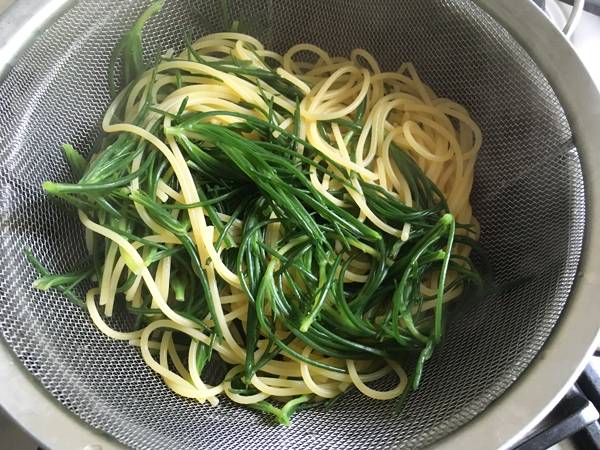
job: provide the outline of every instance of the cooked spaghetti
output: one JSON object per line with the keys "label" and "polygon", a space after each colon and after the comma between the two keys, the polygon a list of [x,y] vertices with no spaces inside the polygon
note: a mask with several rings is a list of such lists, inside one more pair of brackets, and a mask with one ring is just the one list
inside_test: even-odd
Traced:
{"label": "cooked spaghetti", "polygon": [[[144,362],[177,394],[216,406],[220,396],[275,415],[284,424],[295,410],[320,405],[354,388],[375,399],[390,400],[417,386],[423,365],[442,336],[444,303],[456,298],[481,281],[468,255],[479,234],[469,201],[475,161],[483,137],[464,107],[438,95],[421,80],[413,64],[403,63],[397,71],[383,71],[369,52],[356,48],[348,57],[334,56],[311,44],[297,44],[282,55],[266,49],[252,36],[231,32],[208,35],[188,45],[180,55],[164,55],[155,67],[127,75],[133,80],[115,97],[101,124],[106,135],[101,149],[86,162],[70,145],[64,151],[79,181],[75,184],[44,183],[46,191],[75,205],[86,230],[90,264],[68,275],[49,275],[32,256],[31,260],[42,273],[36,287],[60,289],[74,302],[85,307],[101,333],[140,348]],[[109,324],[115,311],[132,315],[132,331],[119,331]],[[226,366],[226,375],[212,384],[206,380],[215,363]],[[88,279],[94,284],[82,301],[76,296],[75,286]],[[417,357],[408,377],[403,365],[413,360]]]}

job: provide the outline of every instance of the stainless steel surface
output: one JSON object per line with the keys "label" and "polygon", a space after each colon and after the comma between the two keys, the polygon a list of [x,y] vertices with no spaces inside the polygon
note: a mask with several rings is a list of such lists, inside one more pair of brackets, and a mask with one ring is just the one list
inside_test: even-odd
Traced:
{"label": "stainless steel surface", "polygon": [[[570,40],[587,69],[590,74],[595,81],[597,87],[600,87],[600,58],[597,56],[600,49],[600,16],[584,11],[581,19]],[[567,20],[564,18],[570,14],[572,6],[558,0],[546,1],[546,13],[548,17],[557,27],[562,28]]]}
{"label": "stainless steel surface", "polygon": [[14,1],[15,0],[0,0],[0,14],[2,14]]}
{"label": "stainless steel surface", "polygon": [[4,72],[9,69],[16,60],[17,54],[47,26],[51,20],[61,14],[74,0],[20,0],[6,2],[2,7],[0,19],[0,81]]}
{"label": "stainless steel surface", "polygon": [[[21,362],[16,359],[14,354],[2,343],[0,347],[0,377],[3,387],[0,391],[0,405],[9,416],[21,425],[32,438],[44,444],[48,449],[65,450],[116,450],[124,448],[110,437],[87,425],[57,401],[49,396],[47,391],[23,367]],[[0,449],[27,450],[20,445],[33,445],[32,439],[18,434],[1,433]],[[35,450],[38,446],[32,446],[30,450]]]}
{"label": "stainless steel surface", "polygon": [[[105,4],[81,1],[52,27],[19,59],[0,87],[0,95],[11,100],[0,109],[0,175],[7,187],[0,197],[3,253],[12,255],[12,264],[3,259],[0,317],[1,332],[25,366],[57,398],[86,421],[134,447],[184,446],[304,448],[408,447],[436,442],[449,448],[492,448],[508,444],[544,413],[574,377],[595,338],[600,318],[592,297],[599,287],[597,262],[585,251],[575,289],[563,313],[579,259],[584,220],[587,216],[586,248],[600,249],[598,222],[598,153],[599,97],[577,58],[558,32],[527,2],[482,0],[478,1],[529,49],[535,63],[496,22],[468,1],[361,4],[350,10],[339,0],[311,8],[310,2],[233,2],[242,13],[253,16],[262,39],[280,49],[303,38],[343,52],[356,45],[366,46],[391,68],[411,58],[437,91],[465,103],[483,127],[486,140],[478,170],[474,202],[483,226],[482,241],[490,253],[500,285],[528,275],[532,277],[465,309],[450,325],[446,344],[428,366],[425,381],[399,417],[391,413],[392,405],[354,397],[330,412],[300,414],[291,430],[267,426],[256,415],[226,403],[215,410],[174,397],[141,363],[134,350],[100,337],[82,314],[56,295],[35,293],[28,287],[34,276],[19,256],[26,243],[54,268],[64,269],[77,260],[81,235],[73,217],[45,200],[38,187],[44,178],[68,178],[66,166],[59,159],[58,145],[67,140],[89,151],[96,123],[108,100],[103,73],[110,49],[141,7],[140,2]],[[42,427],[34,410],[19,415],[26,429],[38,429],[41,441],[66,444],[72,430],[82,431],[73,417],[46,396],[41,388],[18,377],[11,381],[28,385],[22,395],[15,389],[2,389],[0,403],[17,412],[27,408],[28,398],[56,411],[62,422],[54,428]],[[170,2],[162,16],[151,24],[147,42],[169,47],[182,40],[178,30],[188,29],[197,34],[207,32],[181,2]],[[217,2],[203,2],[203,17],[218,23]],[[559,103],[536,64],[553,84]],[[585,175],[585,207],[580,169]],[[11,370],[28,378],[15,364]],[[570,140],[574,129],[577,152]],[[287,22],[289,14],[300,20]]]}
{"label": "stainless steel surface", "polygon": [[598,344],[598,319],[600,311],[597,301],[597,295],[600,289],[600,271],[598,267],[598,259],[594,257],[595,250],[600,249],[600,224],[591,218],[597,217],[600,204],[600,156],[596,150],[600,142],[600,99],[594,82],[568,42],[548,23],[539,10],[527,2],[517,4],[509,1],[483,0],[479,3],[509,29],[525,48],[534,56],[551,83],[568,115],[569,121],[575,132],[577,146],[581,157],[586,183],[586,240],[576,282],[569,302],[550,338],[534,361],[511,388],[482,414],[445,440],[439,448],[453,449],[483,440],[490,443],[489,449],[500,446],[507,448],[519,439],[551,410],[574,382]]}

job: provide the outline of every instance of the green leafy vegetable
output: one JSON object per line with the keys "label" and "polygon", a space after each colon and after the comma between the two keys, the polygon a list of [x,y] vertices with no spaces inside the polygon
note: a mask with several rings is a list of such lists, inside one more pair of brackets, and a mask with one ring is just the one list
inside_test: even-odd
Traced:
{"label": "green leafy vegetable", "polygon": [[[155,68],[145,88],[132,102],[137,105],[133,115],[125,94],[116,112],[164,143],[172,154],[129,131],[106,136],[100,150],[88,162],[70,145],[63,145],[64,155],[76,179],[75,183],[44,182],[45,192],[75,207],[92,220],[137,248],[149,275],[158,279],[168,266],[169,283],[162,285],[170,308],[211,337],[210,344],[200,342],[195,355],[198,373],[206,369],[217,348],[230,337],[246,352],[235,377],[231,381],[231,392],[244,396],[258,393],[250,381],[269,365],[281,362],[282,355],[339,374],[348,373],[343,360],[376,361],[411,357],[416,361],[408,388],[417,389],[426,363],[443,337],[445,294],[460,287],[466,295],[482,286],[482,278],[471,259],[456,250],[458,246],[479,250],[466,225],[455,223],[443,194],[406,150],[390,145],[391,162],[404,177],[413,202],[411,207],[381,186],[365,180],[309,143],[300,133],[302,91],[269,66],[229,57],[218,59],[201,54],[188,41],[186,55],[194,63],[161,73]],[[129,270],[116,271],[116,260],[128,257],[121,243],[117,249],[108,241],[95,235],[90,244],[90,260],[84,267],[66,274],[51,275],[29,250],[25,255],[41,276],[33,285],[40,290],[56,289],[78,306],[86,305],[75,293],[86,280],[98,285],[107,273],[118,301],[126,304],[138,327],[165,316],[152,300],[157,296]],[[190,107],[195,102],[191,87],[200,75],[187,66],[203,66],[259,87],[260,107],[243,100],[228,109]],[[130,85],[143,74],[142,30],[147,21],[161,10],[165,1],[154,1],[118,44],[112,56],[109,74],[110,90],[114,96],[117,85],[116,64],[120,61],[123,82]],[[248,302],[243,305],[243,319],[233,318],[225,330],[222,315],[241,312],[226,305],[220,315],[217,298],[230,287],[223,276],[213,279],[215,253],[208,253],[196,234],[201,219],[213,231],[213,245],[222,265],[235,274]],[[366,98],[353,113],[340,119],[318,121],[317,128],[323,139],[333,142],[332,129],[339,127],[352,159],[370,106]],[[342,388],[337,399],[316,402],[313,396],[299,395],[278,406],[266,400],[248,406],[271,415],[281,424],[288,425],[295,411],[330,406],[350,389]],[[360,207],[348,193],[360,189],[367,206],[379,219],[394,227],[411,226],[405,240],[385,232],[360,215]],[[327,177],[333,187],[323,194],[310,179]],[[178,89],[188,89],[169,107],[162,101]],[[422,295],[423,283],[435,284],[435,295]],[[186,202],[183,194],[185,186],[194,190],[194,202]],[[277,96],[290,100],[287,109],[276,102]],[[308,345],[314,354],[297,350]],[[368,271],[354,273],[366,264]],[[293,126],[282,128],[284,120]],[[223,81],[211,75],[212,82]]]}

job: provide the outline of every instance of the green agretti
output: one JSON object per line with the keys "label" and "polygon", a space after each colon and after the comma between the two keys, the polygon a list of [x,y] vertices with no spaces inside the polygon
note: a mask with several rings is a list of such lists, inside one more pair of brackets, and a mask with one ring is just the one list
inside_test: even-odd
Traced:
{"label": "green agretti", "polygon": [[[455,232],[464,225],[456,224],[439,189],[430,181],[409,154],[392,145],[391,156],[407,182],[414,204],[411,208],[379,186],[364,181],[300,138],[297,128],[289,132],[277,126],[273,117],[292,118],[298,124],[301,94],[295,86],[277,75],[273,62],[265,61],[267,69],[252,68],[247,61],[226,58],[219,62],[207,62],[188,45],[188,58],[251,81],[265,83],[297,104],[294,113],[277,106],[262,92],[267,109],[261,110],[263,118],[228,110],[186,114],[187,97],[175,115],[160,109],[158,102],[176,89],[187,85],[180,69],[171,71],[177,82],[160,87],[155,99],[148,95],[135,123],[142,126],[152,113],[150,132],[160,139],[174,138],[184,155],[201,201],[185,205],[156,195],[161,182],[178,192],[179,184],[166,158],[146,141],[126,132],[105,137],[93,159],[86,161],[70,145],[63,148],[76,183],[44,183],[45,191],[81,210],[91,218],[131,242],[139,242],[148,250],[143,257],[152,275],[163,258],[171,257],[169,302],[173,309],[212,336],[212,342],[220,342],[223,334],[216,320],[209,326],[205,321],[215,316],[205,270],[190,234],[188,208],[205,208],[208,224],[214,226],[223,264],[236,273],[249,300],[245,326],[236,318],[234,322],[247,355],[242,369],[231,381],[231,391],[244,396],[258,393],[249,381],[266,364],[283,354],[319,368],[347,374],[346,368],[302,355],[289,344],[298,339],[319,354],[342,359],[363,360],[400,359],[415,362],[407,392],[418,387],[425,362],[442,338],[444,317],[443,298],[446,291],[461,286],[465,296],[481,285],[481,278],[471,260],[453,253],[456,244],[475,246],[475,242]],[[76,272],[52,276],[29,251],[28,258],[42,276],[35,284],[40,289],[57,289],[80,307],[85,303],[76,295],[80,282],[100,279],[109,242],[96,237],[93,241],[91,257]],[[141,74],[141,26],[161,6],[153,6],[119,45],[129,88]],[[347,192],[352,187],[357,180],[368,206],[378,217],[395,227],[411,224],[409,238],[404,241],[379,230],[367,220],[358,220],[359,209]],[[301,409],[330,406],[335,399],[324,402],[303,394],[280,406],[264,401],[248,406],[273,415],[280,423],[288,424],[291,414]],[[346,120],[336,120],[352,156],[362,127],[366,101]],[[138,215],[136,205],[142,205],[150,218],[181,240],[181,245],[162,244],[143,238],[154,233]],[[337,181],[341,188],[328,193],[350,206],[342,208],[323,195],[310,181],[311,170]],[[152,298],[145,290],[140,308],[127,305],[127,311],[135,316],[138,327],[162,314],[151,306]],[[363,284],[343,281],[352,261],[369,256],[371,267]],[[428,298],[421,293],[421,283],[433,274],[438,274],[436,295]],[[201,373],[211,358],[212,345],[200,344],[197,359]],[[123,293],[134,283],[134,275],[123,275],[116,292]],[[227,126],[210,124],[213,117],[233,116],[239,121]],[[281,230],[276,242],[266,241],[268,227],[276,222]],[[254,357],[260,335],[268,340],[267,350],[258,358]],[[320,121],[319,130],[328,141],[333,121]],[[434,309],[422,310],[423,301],[435,300]],[[143,163],[132,172],[131,163],[141,155]],[[445,282],[449,270],[457,275],[450,284]],[[168,115],[172,123],[164,128],[160,119]],[[130,183],[137,178],[140,188],[132,192]],[[283,339],[276,329],[289,332]],[[241,102],[240,106],[259,108]]]}

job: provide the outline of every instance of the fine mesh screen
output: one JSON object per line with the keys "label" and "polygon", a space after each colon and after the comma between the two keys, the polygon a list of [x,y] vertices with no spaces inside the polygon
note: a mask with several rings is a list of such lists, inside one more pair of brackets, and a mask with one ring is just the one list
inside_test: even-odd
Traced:
{"label": "fine mesh screen", "polygon": [[[402,61],[414,61],[423,78],[438,92],[467,106],[484,131],[484,143],[478,163],[473,203],[482,228],[481,240],[491,262],[498,289],[479,302],[464,304],[448,327],[445,342],[426,367],[423,384],[397,416],[393,403],[373,401],[354,393],[328,411],[309,411],[295,417],[291,428],[271,425],[260,415],[223,401],[216,409],[177,397],[144,365],[135,348],[112,341],[94,329],[86,314],[53,292],[41,293],[30,288],[35,275],[23,257],[23,250],[30,247],[52,271],[66,271],[83,256],[83,233],[74,213],[44,196],[40,186],[45,179],[69,181],[69,171],[60,153],[60,144],[68,142],[89,153],[98,134],[97,125],[109,100],[105,75],[111,49],[145,6],[146,1],[81,1],[45,32],[17,62],[0,86],[0,201],[2,234],[0,260],[0,327],[5,340],[27,367],[60,402],[87,422],[134,448],[164,448],[291,449],[412,448],[434,442],[473,418],[511,385],[546,341],[567,300],[580,254],[584,224],[583,180],[570,129],[559,102],[536,65],[502,27],[468,0],[377,1],[361,2],[304,0],[230,1],[232,18],[243,18],[266,45],[280,51],[302,40],[320,45],[335,54],[347,54],[354,46],[369,49],[387,69],[396,69]],[[161,13],[149,22],[145,38],[148,62],[166,48],[179,46],[187,32],[193,37],[222,29],[221,1],[169,1]]]}

